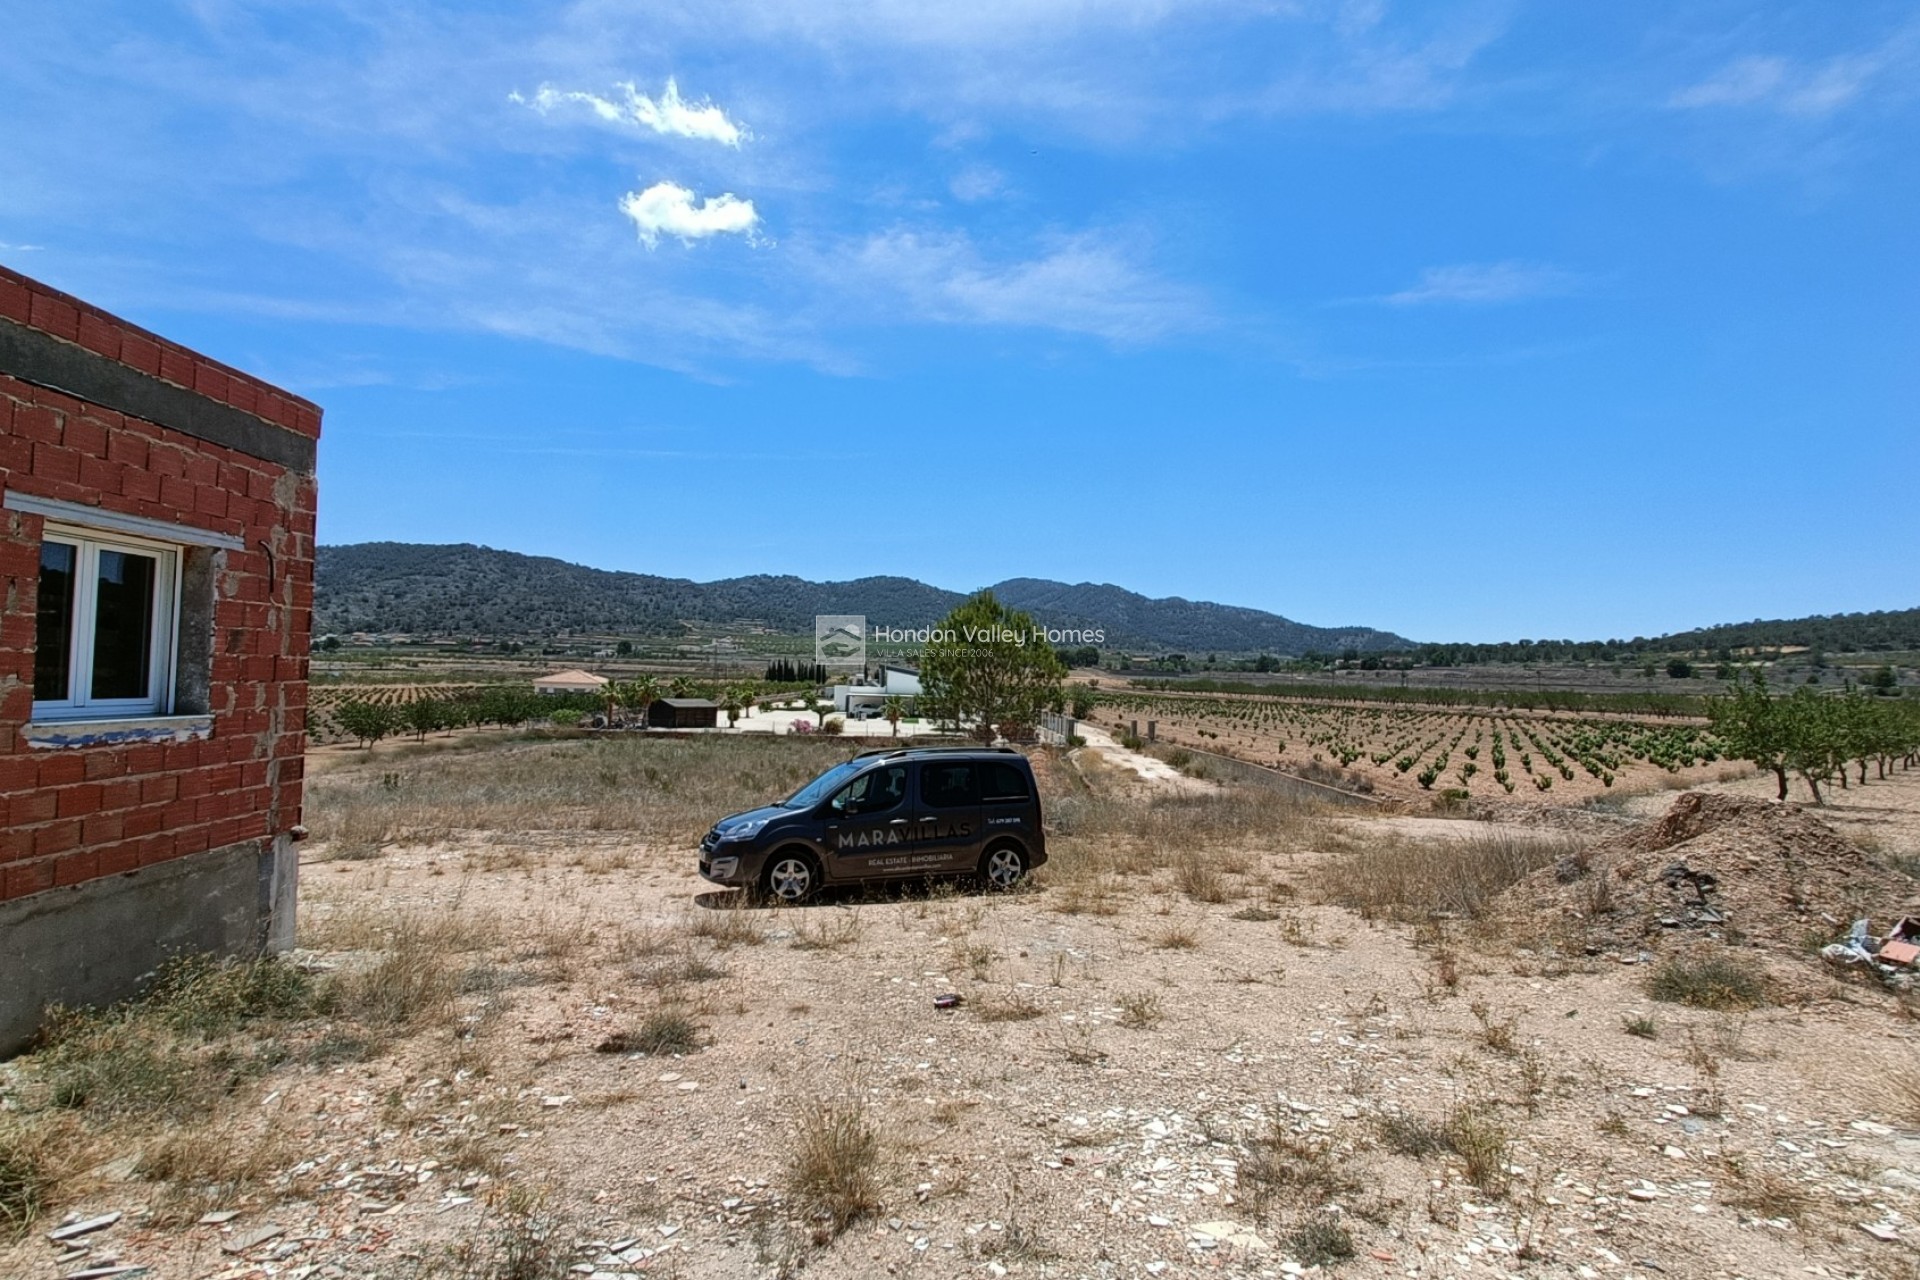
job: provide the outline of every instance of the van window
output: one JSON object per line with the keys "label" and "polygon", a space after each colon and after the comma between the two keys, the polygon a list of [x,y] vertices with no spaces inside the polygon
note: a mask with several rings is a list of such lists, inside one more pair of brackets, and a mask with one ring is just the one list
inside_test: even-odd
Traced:
{"label": "van window", "polygon": [[921,765],[921,792],[923,803],[933,807],[954,807],[978,803],[979,793],[976,766],[970,762],[928,762]]}
{"label": "van window", "polygon": [[1025,800],[1031,796],[1025,772],[1010,764],[994,762],[980,765],[982,778],[981,793],[985,801]]}
{"label": "van window", "polygon": [[883,813],[897,807],[904,797],[906,773],[905,766],[894,766],[862,774],[833,797],[832,807],[835,812],[846,815]]}

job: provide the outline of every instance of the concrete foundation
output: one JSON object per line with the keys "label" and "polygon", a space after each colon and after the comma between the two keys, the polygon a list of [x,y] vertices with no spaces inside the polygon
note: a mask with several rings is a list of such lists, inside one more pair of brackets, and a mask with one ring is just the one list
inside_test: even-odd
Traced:
{"label": "concrete foundation", "polygon": [[0,904],[0,1057],[16,1053],[33,1039],[48,1005],[84,1006],[106,1004],[137,994],[167,959],[190,952],[242,957],[287,950],[294,944],[298,863],[296,846],[284,835],[271,839],[242,842],[124,874],[45,891]]}

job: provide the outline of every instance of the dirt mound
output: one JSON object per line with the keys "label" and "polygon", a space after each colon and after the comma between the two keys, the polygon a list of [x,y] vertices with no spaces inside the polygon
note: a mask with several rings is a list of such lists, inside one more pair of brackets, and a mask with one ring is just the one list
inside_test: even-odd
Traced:
{"label": "dirt mound", "polygon": [[1686,792],[1657,821],[1599,842],[1587,851],[1529,875],[1502,896],[1500,916],[1520,936],[1548,935],[1571,949],[1636,950],[1707,937],[1805,953],[1811,940],[1828,941],[1843,935],[1850,920],[1865,915],[1883,923],[1920,910],[1920,884],[1878,864],[1824,822],[1798,806],[1712,793]]}

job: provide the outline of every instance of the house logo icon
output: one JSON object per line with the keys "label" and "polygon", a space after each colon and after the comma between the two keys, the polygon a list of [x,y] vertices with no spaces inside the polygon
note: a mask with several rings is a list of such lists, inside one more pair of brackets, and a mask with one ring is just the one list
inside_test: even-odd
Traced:
{"label": "house logo icon", "polygon": [[864,667],[866,655],[866,631],[864,615],[815,615],[815,660],[823,665]]}

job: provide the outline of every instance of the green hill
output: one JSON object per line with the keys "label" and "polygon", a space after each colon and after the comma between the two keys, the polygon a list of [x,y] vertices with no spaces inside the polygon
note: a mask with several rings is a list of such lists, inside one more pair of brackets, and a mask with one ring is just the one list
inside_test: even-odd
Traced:
{"label": "green hill", "polygon": [[[692,626],[752,623],[785,633],[811,634],[815,614],[858,614],[888,626],[915,627],[935,623],[965,596],[902,577],[870,577],[841,582],[813,582],[793,576],[758,575],[708,582],[604,570],[466,544],[430,545],[384,542],[320,547],[316,563],[315,634],[366,632],[478,637],[530,636],[565,630],[599,634],[672,635]],[[1016,579],[993,585],[998,596],[1051,628],[1103,628],[1111,646],[1190,652],[1264,652],[1285,655],[1350,648],[1381,652],[1410,646],[1404,638],[1370,628],[1317,628],[1262,611],[1175,598],[1151,599],[1115,586]]]}

